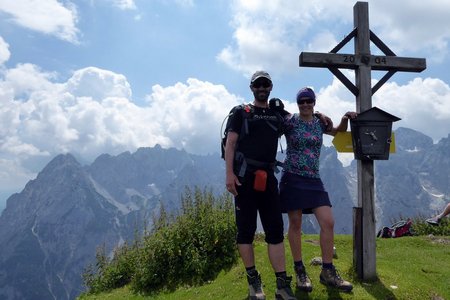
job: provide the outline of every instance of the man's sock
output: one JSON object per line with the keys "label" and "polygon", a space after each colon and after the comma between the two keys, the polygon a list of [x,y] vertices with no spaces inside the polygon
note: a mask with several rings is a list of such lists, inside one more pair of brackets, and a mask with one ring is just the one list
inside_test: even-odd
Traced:
{"label": "man's sock", "polygon": [[294,261],[294,267],[299,267],[297,268],[303,267],[304,269],[304,265],[302,260],[298,260],[300,261]]}
{"label": "man's sock", "polygon": [[322,263],[322,269],[331,269],[333,268],[333,264],[331,263]]}

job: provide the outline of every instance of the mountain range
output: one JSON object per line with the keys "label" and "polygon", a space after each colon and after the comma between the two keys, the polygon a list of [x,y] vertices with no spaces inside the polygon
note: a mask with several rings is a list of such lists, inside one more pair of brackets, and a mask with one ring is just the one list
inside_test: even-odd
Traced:
{"label": "mountain range", "polygon": [[[29,181],[21,192],[10,196],[0,219],[0,299],[74,299],[84,290],[81,275],[88,264],[95,262],[96,248],[103,247],[110,252],[117,246],[134,238],[136,233],[152,226],[152,216],[157,215],[162,204],[166,210],[175,213],[180,206],[180,199],[186,187],[207,189],[216,194],[224,193],[225,172],[224,163],[218,154],[200,156],[174,149],[162,149],[159,145],[152,148],[139,148],[135,153],[125,152],[115,156],[102,154],[92,164],[83,166],[70,154],[61,154],[52,159],[34,180]],[[375,198],[377,228],[387,225],[400,218],[432,215],[450,200],[450,135],[434,144],[431,138],[411,129],[400,128],[395,131],[397,151],[386,161],[375,161]],[[334,147],[322,147],[320,174],[330,195],[336,222],[335,233],[350,234],[352,230],[352,208],[356,203],[356,160],[346,167],[340,162]],[[305,233],[318,233],[318,225],[313,217],[305,217],[303,229]]]}

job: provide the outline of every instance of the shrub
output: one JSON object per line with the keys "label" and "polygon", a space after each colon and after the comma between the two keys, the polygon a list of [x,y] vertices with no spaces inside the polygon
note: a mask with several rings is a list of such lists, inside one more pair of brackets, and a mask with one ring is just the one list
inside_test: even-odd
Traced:
{"label": "shrub", "polygon": [[201,284],[216,277],[220,271],[231,267],[237,260],[237,251],[235,241],[236,230],[234,219],[234,208],[231,198],[227,193],[215,198],[211,192],[200,191],[197,187],[194,192],[187,189],[181,200],[181,211],[176,215],[169,215],[162,205],[159,216],[153,220],[153,228],[148,232],[144,231],[144,236],[135,240],[131,246],[126,243],[114,251],[112,259],[108,259],[104,246],[99,248],[96,255],[96,264],[88,266],[83,275],[83,280],[90,293],[96,293],[113,289],[131,283],[131,288],[134,292],[149,293],[156,292],[162,289],[174,289],[181,285],[194,285]]}
{"label": "shrub", "polygon": [[437,236],[450,236],[450,222],[449,218],[443,218],[440,223],[439,226],[434,226],[427,223],[423,217],[418,217],[414,219],[413,218],[413,223],[412,227],[415,233],[415,235],[429,235],[431,234]]}
{"label": "shrub", "polygon": [[126,243],[121,246],[116,248],[113,253],[113,256],[111,260],[108,259],[104,245],[97,249],[96,258],[96,264],[88,266],[82,276],[85,285],[88,289],[90,293],[96,293],[110,290],[121,287],[131,282],[132,275],[134,274],[136,258],[138,251],[137,244],[130,246]]}
{"label": "shrub", "polygon": [[212,279],[223,269],[229,268],[236,262],[237,256],[235,241],[236,230],[234,220],[234,212],[232,202],[229,196],[223,195],[217,199],[209,192],[202,192],[197,188],[193,193],[188,189],[182,199],[181,213],[169,222],[160,219],[155,223],[157,230],[145,237],[138,257],[136,274],[132,281],[131,287],[136,292],[152,292],[163,288],[173,289],[183,284],[196,285]]}

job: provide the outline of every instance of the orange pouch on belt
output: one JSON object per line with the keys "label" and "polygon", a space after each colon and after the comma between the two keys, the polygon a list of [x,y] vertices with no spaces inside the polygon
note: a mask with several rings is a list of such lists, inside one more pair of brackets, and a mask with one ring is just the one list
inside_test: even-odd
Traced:
{"label": "orange pouch on belt", "polygon": [[263,170],[258,170],[253,174],[255,174],[254,185],[254,190],[263,192],[264,191],[266,190],[267,174],[267,172]]}

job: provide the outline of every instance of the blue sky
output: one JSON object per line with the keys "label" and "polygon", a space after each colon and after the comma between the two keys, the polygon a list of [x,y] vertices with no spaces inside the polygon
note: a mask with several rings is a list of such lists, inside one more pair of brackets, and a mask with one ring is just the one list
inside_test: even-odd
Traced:
{"label": "blue sky", "polygon": [[[355,98],[327,69],[301,68],[297,65],[301,51],[328,52],[353,29],[353,1],[335,0],[332,5],[326,0],[303,1],[295,0],[274,1],[252,0],[209,1],[181,0],[38,0],[0,0],[0,203],[12,193],[20,191],[56,154],[71,152],[83,163],[89,163],[102,153],[117,154],[159,144],[165,147],[183,148],[192,153],[205,154],[219,151],[221,121],[232,106],[252,100],[249,88],[249,77],[256,69],[265,69],[272,75],[274,83],[272,95],[283,99],[289,111],[296,111],[294,97],[299,87],[312,86],[318,94],[317,108],[337,122],[346,111],[355,110]],[[427,58],[427,69],[421,73],[397,73],[373,96],[373,105],[401,118],[393,127],[407,127],[423,132],[437,142],[450,133],[450,46],[450,2],[441,0],[418,1],[396,0],[368,1],[370,29],[399,56]],[[353,53],[352,40],[340,53]],[[383,72],[373,72],[372,77],[374,83],[382,76]],[[354,72],[344,71],[353,81]],[[374,46],[371,53],[380,54]]]}

